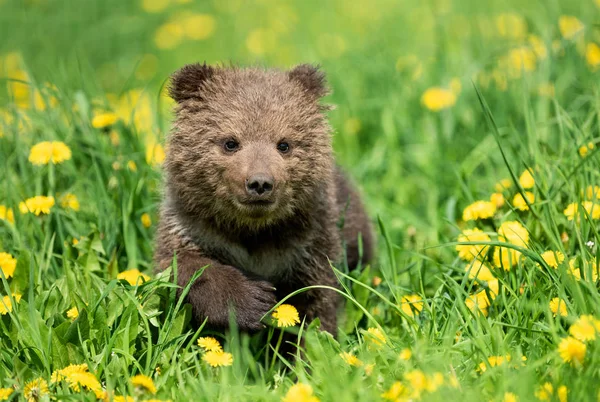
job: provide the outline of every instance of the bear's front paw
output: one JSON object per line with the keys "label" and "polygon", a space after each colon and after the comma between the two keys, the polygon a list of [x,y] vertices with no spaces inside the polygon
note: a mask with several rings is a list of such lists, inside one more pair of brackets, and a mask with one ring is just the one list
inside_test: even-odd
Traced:
{"label": "bear's front paw", "polygon": [[238,296],[235,303],[235,317],[239,329],[246,332],[255,332],[265,327],[261,322],[261,318],[276,304],[275,291],[274,287],[269,282],[260,280],[247,280],[241,284]]}

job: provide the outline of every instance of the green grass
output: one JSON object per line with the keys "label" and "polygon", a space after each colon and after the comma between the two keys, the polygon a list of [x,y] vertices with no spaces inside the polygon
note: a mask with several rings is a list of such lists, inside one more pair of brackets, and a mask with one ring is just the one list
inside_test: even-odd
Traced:
{"label": "green grass", "polygon": [[[567,387],[569,401],[598,400],[600,340],[589,340],[582,364],[569,365],[558,354],[559,345],[582,314],[600,318],[600,296],[595,278],[600,260],[598,216],[580,207],[573,221],[563,214],[569,204],[586,201],[587,186],[600,186],[599,74],[590,63],[594,43],[600,43],[600,10],[593,0],[485,2],[466,0],[321,2],[261,1],[242,5],[241,1],[183,3],[172,0],[168,9],[144,12],[141,1],[3,1],[0,5],[0,203],[14,210],[15,223],[0,219],[0,250],[18,259],[13,278],[1,275],[0,296],[22,294],[9,313],[0,316],[0,388],[14,388],[11,400],[24,400],[24,386],[38,377],[48,381],[49,393],[40,400],[95,400],[93,391],[74,391],[66,382],[51,383],[53,371],[84,362],[110,395],[129,395],[140,401],[153,396],[130,383],[136,373],[153,377],[158,399],[280,401],[295,382],[309,384],[320,401],[379,401],[396,381],[408,388],[409,398],[425,400],[501,401],[509,391],[523,401],[533,400],[542,383]],[[378,260],[360,273],[337,267],[346,304],[337,340],[311,326],[303,330],[305,353],[292,364],[276,353],[268,339],[280,335],[274,326],[253,337],[232,332],[223,337],[190,325],[190,311],[165,274],[153,275],[153,238],[160,195],[160,166],[147,158],[148,148],[163,141],[169,128],[170,102],[160,93],[170,73],[188,62],[204,61],[286,67],[302,62],[321,63],[334,93],[324,101],[337,105],[330,113],[337,159],[359,184],[379,235]],[[485,258],[497,283],[469,278],[470,265],[457,256],[457,238],[464,229],[479,228],[490,236]],[[513,185],[503,193],[507,201],[491,219],[463,222],[462,212],[472,201],[489,200],[496,182],[508,177]],[[42,141],[64,141],[73,153],[64,163],[34,166],[28,159],[32,146]],[[435,113],[423,105],[420,97],[430,87],[449,87],[454,78],[462,87],[453,106]],[[234,356],[231,367],[209,368],[195,340],[211,334]],[[497,235],[501,223],[515,220],[527,228],[530,239],[525,247],[505,244]],[[20,214],[19,203],[35,195],[53,195],[57,201],[47,215]],[[523,255],[509,271],[493,265],[493,253],[516,247]],[[572,37],[560,35],[559,17],[576,16],[585,27]],[[152,277],[136,287],[116,278],[119,272],[136,268]],[[119,121],[106,130],[92,127],[93,117],[103,111],[118,113]],[[536,195],[527,212],[513,207],[513,195],[527,191]],[[540,256],[547,250],[560,251],[566,258],[555,270]],[[548,305],[555,296],[565,300],[568,316],[554,317]],[[481,291],[479,300],[492,299],[485,314],[467,306],[471,297]],[[531,167],[536,185],[525,190],[518,177]],[[71,192],[81,203],[77,211],[62,205],[60,199]],[[387,342],[378,346],[367,329],[379,327]],[[339,355],[352,352],[364,364],[351,367]],[[187,30],[184,23],[191,13],[208,14]],[[541,39],[546,55],[531,47],[530,33]],[[491,368],[485,363],[508,354],[511,361]],[[163,29],[169,33],[158,40],[174,47],[157,49],[156,34]],[[597,146],[583,158],[578,149],[589,142]],[[34,106],[35,93],[40,93],[47,107]],[[80,314],[74,321],[66,313],[75,306]],[[141,221],[146,213],[153,223],[147,228]],[[554,94],[539,93],[551,83]],[[412,352],[409,359],[399,357],[406,348]],[[435,387],[434,373],[444,381]],[[518,25],[504,29],[507,19]],[[570,263],[582,278],[573,277]]]}

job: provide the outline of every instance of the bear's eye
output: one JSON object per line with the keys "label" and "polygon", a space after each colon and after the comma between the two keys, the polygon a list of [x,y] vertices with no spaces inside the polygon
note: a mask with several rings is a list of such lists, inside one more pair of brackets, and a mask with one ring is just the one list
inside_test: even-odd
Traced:
{"label": "bear's eye", "polygon": [[288,143],[286,142],[279,142],[277,146],[278,151],[282,153],[286,153],[289,151],[290,147]]}
{"label": "bear's eye", "polygon": [[233,140],[229,140],[225,142],[224,147],[226,151],[231,152],[232,152],[238,149],[239,148],[239,144],[237,141]]}

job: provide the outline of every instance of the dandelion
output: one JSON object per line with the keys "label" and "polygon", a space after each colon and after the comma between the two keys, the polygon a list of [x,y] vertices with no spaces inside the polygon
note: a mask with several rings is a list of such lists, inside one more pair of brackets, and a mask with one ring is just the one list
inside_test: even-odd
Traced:
{"label": "dandelion", "polygon": [[415,313],[421,312],[423,305],[423,299],[418,295],[414,294],[412,295],[406,295],[402,297],[401,304],[401,308],[404,313],[410,317],[414,317]]}
{"label": "dandelion", "polygon": [[198,346],[205,350],[206,351],[221,352],[223,351],[221,345],[218,340],[213,337],[200,337],[197,341]]}
{"label": "dandelion", "polygon": [[500,208],[505,205],[505,200],[504,195],[500,192],[495,192],[497,193],[492,193],[490,197],[490,202],[495,205],[496,208]]}
{"label": "dandelion", "polygon": [[148,282],[151,278],[147,275],[142,273],[136,269],[132,269],[121,272],[117,275],[117,279],[127,281],[130,285],[135,286],[139,283]]}
{"label": "dandelion", "polygon": [[387,342],[384,335],[379,328],[370,327],[367,331],[367,335],[368,335],[367,339],[372,346],[376,347],[380,347],[385,344],[387,343]]}
{"label": "dandelion", "polygon": [[567,402],[568,400],[568,388],[564,385],[560,385],[557,390],[557,394],[559,401],[560,402]]}
{"label": "dandelion", "polygon": [[15,222],[14,217],[14,213],[12,209],[5,206],[4,205],[0,205],[0,220],[8,221],[9,223],[14,224]]}
{"label": "dandelion", "polygon": [[16,268],[17,261],[11,254],[4,252],[0,252],[0,268],[5,278],[7,279],[12,277]]}
{"label": "dandelion", "polygon": [[496,279],[492,273],[489,267],[484,263],[476,259],[472,264],[466,267],[466,271],[468,272],[469,278],[473,279],[477,279],[483,281],[490,281]]}
{"label": "dandelion", "polygon": [[502,223],[498,230],[499,240],[504,242],[508,242],[514,245],[526,247],[529,241],[529,233],[525,227],[516,221],[509,221]]}
{"label": "dandelion", "polygon": [[[459,244],[455,246],[460,258],[467,261],[471,261],[476,258],[484,258],[487,253],[488,247],[487,245],[470,244],[468,245]],[[491,241],[490,237],[479,229],[475,228],[476,229],[465,229],[458,237],[458,243],[473,242],[487,242]]]}
{"label": "dandelion", "polygon": [[421,103],[427,108],[432,111],[438,111],[452,107],[456,103],[457,97],[455,93],[450,90],[439,87],[434,87],[426,90],[423,94],[421,98]]}
{"label": "dandelion", "polygon": [[165,10],[169,5],[170,1],[171,0],[142,0],[141,5],[142,9],[146,12],[151,13],[158,13]]}
{"label": "dandelion", "polygon": [[131,378],[131,384],[138,387],[142,388],[153,394],[156,394],[157,390],[155,385],[152,379],[145,375],[139,374]]}
{"label": "dandelion", "polygon": [[514,197],[512,203],[515,208],[522,211],[526,211],[530,209],[528,204],[533,204],[535,200],[535,196],[532,192],[526,191],[525,193],[524,191],[525,197],[525,199],[521,193],[517,193]]}
{"label": "dandelion", "polygon": [[144,213],[141,217],[141,221],[142,225],[146,228],[148,228],[152,225],[152,221],[150,216],[148,213]]}
{"label": "dandelion", "polygon": [[483,315],[487,317],[488,313],[488,308],[491,303],[486,293],[482,290],[473,295],[468,296],[465,300],[465,305],[470,311],[474,313],[480,311]]}
{"label": "dandelion", "polygon": [[427,377],[425,375],[422,371],[417,369],[410,371],[405,374],[405,379],[409,382],[410,386],[414,393],[414,396],[418,399],[421,393],[427,389],[428,385]]}
{"label": "dandelion", "polygon": [[70,148],[65,143],[58,141],[44,141],[33,146],[30,151],[29,160],[33,165],[45,165],[51,162],[54,164],[59,164],[67,160],[71,159],[72,154]]}
{"label": "dandelion", "polygon": [[402,360],[406,361],[410,359],[412,357],[412,353],[410,349],[408,348],[402,349],[399,355],[399,359]]}
{"label": "dandelion", "polygon": [[595,43],[588,43],[586,47],[585,57],[588,65],[592,70],[596,70],[600,65],[600,47]]}
{"label": "dandelion", "polygon": [[589,142],[589,143],[582,145],[578,150],[579,155],[583,158],[587,156],[589,152],[591,152],[594,148],[595,150],[595,145],[593,142]]}
{"label": "dandelion", "polygon": [[214,367],[227,366],[231,366],[233,362],[233,357],[231,353],[225,352],[209,351],[204,354],[202,359],[211,366]]}
{"label": "dandelion", "polygon": [[149,165],[153,166],[157,166],[162,164],[165,160],[166,156],[163,146],[160,144],[154,144],[150,143],[146,148],[146,161]]}
{"label": "dandelion", "polygon": [[340,356],[345,363],[351,366],[359,367],[363,365],[363,362],[354,355],[351,353],[346,352],[342,352],[341,354],[340,352]]}
{"label": "dandelion", "polygon": [[586,189],[584,193],[584,196],[588,199],[592,200],[596,199],[600,199],[600,186],[595,186],[589,185]]}
{"label": "dandelion", "polygon": [[596,332],[600,325],[600,321],[596,319],[590,315],[583,315],[574,322],[569,329],[569,333],[576,339],[584,342],[594,340],[596,339]]}
{"label": "dandelion", "polygon": [[51,209],[55,204],[55,199],[51,196],[36,196],[31,198],[27,199],[19,204],[19,209],[22,214],[31,213],[37,216],[41,214],[49,214]]}
{"label": "dandelion", "polygon": [[410,391],[405,385],[398,381],[393,383],[391,387],[384,393],[380,396],[384,399],[394,401],[400,401],[409,400],[410,395]]}
{"label": "dandelion", "polygon": [[67,317],[73,321],[77,319],[79,315],[79,311],[77,307],[73,307],[66,312]]}
{"label": "dandelion", "polygon": [[492,218],[496,211],[496,205],[489,201],[476,201],[465,208],[463,212],[463,220],[466,221],[482,219],[487,219]]}
{"label": "dandelion", "polygon": [[518,14],[514,13],[503,13],[498,15],[495,19],[496,27],[500,36],[505,37],[516,39],[520,39],[525,37],[528,30],[527,23],[524,17]]}
{"label": "dandelion", "polygon": [[530,46],[537,57],[538,59],[542,60],[546,58],[548,54],[548,52],[545,44],[542,39],[538,36],[533,34],[528,36],[528,41]]}
{"label": "dandelion", "polygon": [[544,401],[550,401],[554,392],[554,388],[552,384],[550,382],[546,382],[537,389],[534,394],[537,399]]}
{"label": "dandelion", "polygon": [[319,399],[315,396],[314,396],[312,387],[309,384],[297,383],[290,387],[288,391],[283,399],[283,402],[319,402]]}
{"label": "dandelion", "polygon": [[558,350],[559,354],[563,361],[572,365],[581,364],[585,358],[586,350],[586,345],[579,340],[573,337],[569,336],[569,337],[562,339],[559,345]]}
{"label": "dandelion", "polygon": [[10,388],[0,388],[0,400],[8,400],[10,396],[14,391],[14,389]]}
{"label": "dandelion", "polygon": [[26,384],[23,390],[23,395],[28,402],[36,402],[40,400],[45,396],[49,394],[48,385],[47,381],[41,378],[35,379]]}
{"label": "dandelion", "polygon": [[502,365],[507,362],[511,362],[511,356],[509,355],[504,356],[500,355],[496,356],[492,356],[488,357],[487,362],[483,362],[479,364],[478,369],[479,372],[482,373],[486,371],[489,364],[489,367],[496,367]]}
{"label": "dandelion", "polygon": [[[12,311],[13,307],[12,302],[9,296],[4,296],[0,301],[0,313],[1,315],[5,315]],[[18,303],[21,299],[21,294],[19,294],[13,293],[12,296],[16,303]]]}
{"label": "dandelion", "polygon": [[115,402],[135,402],[134,398],[129,396],[115,396],[113,400]]}
{"label": "dandelion", "polygon": [[154,38],[154,42],[157,48],[161,50],[168,50],[176,48],[181,42],[184,38],[184,31],[182,27],[178,24],[173,22],[167,22],[159,27],[155,33]]}
{"label": "dandelion", "polygon": [[[600,204],[597,204],[591,201],[584,201],[580,204],[582,205],[586,215],[593,219],[600,219]],[[567,206],[563,212],[569,221],[573,221],[576,215],[579,222],[579,203],[572,203]]]}
{"label": "dandelion", "polygon": [[434,372],[432,375],[427,377],[427,391],[430,392],[434,392],[440,387],[444,384],[444,378],[442,373],[438,372]]}
{"label": "dandelion", "polygon": [[531,169],[528,169],[523,172],[519,178],[519,182],[521,186],[525,189],[530,189],[534,187],[535,183],[535,181]]}
{"label": "dandelion", "polygon": [[493,263],[495,267],[502,268],[506,271],[509,271],[513,266],[517,264],[522,254],[518,251],[514,249],[510,248],[502,247],[495,247],[493,255]]}
{"label": "dandelion", "polygon": [[563,38],[569,40],[573,39],[584,29],[584,25],[580,20],[573,16],[564,15],[559,17],[559,29],[561,34]]}
{"label": "dandelion", "polygon": [[494,187],[496,192],[502,192],[511,188],[512,186],[512,182],[510,179],[506,178],[505,178],[496,183]]}
{"label": "dandelion", "polygon": [[75,211],[79,211],[80,207],[80,204],[78,199],[76,195],[69,193],[67,193],[61,197],[60,201],[63,208],[69,208]]}
{"label": "dandelion", "polygon": [[277,320],[277,327],[288,327],[293,326],[300,323],[299,315],[297,310],[294,306],[287,304],[282,304],[276,308],[272,314],[273,319]]}
{"label": "dandelion", "polygon": [[195,40],[203,40],[211,37],[215,30],[216,22],[213,16],[206,14],[199,14],[193,13],[186,16],[181,22],[185,36],[190,39]]}
{"label": "dandelion", "polygon": [[562,316],[567,316],[568,314],[566,305],[565,301],[557,297],[554,298],[549,301],[549,307],[554,316],[556,317],[557,315]]}
{"label": "dandelion", "polygon": [[506,392],[504,395],[502,402],[518,402],[518,398],[514,393],[510,392]]}
{"label": "dandelion", "polygon": [[66,376],[66,380],[68,383],[70,388],[77,392],[80,392],[82,387],[83,388],[94,391],[98,395],[102,395],[103,393],[102,387],[95,375],[86,371],[81,372],[73,372]]}
{"label": "dandelion", "polygon": [[106,112],[102,113],[95,114],[93,118],[91,123],[93,128],[99,129],[103,129],[114,125],[119,119],[116,113]]}
{"label": "dandelion", "polygon": [[559,265],[563,262],[565,258],[564,254],[559,251],[557,251],[547,250],[541,254],[541,257],[549,267],[556,269],[557,269]]}
{"label": "dandelion", "polygon": [[129,160],[127,163],[127,167],[130,171],[134,172],[137,171],[137,167],[136,163],[132,160]]}

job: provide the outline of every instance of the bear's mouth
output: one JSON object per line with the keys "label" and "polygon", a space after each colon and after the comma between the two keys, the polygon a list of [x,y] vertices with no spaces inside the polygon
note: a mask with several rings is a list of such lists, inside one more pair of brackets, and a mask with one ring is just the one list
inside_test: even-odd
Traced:
{"label": "bear's mouth", "polygon": [[254,207],[268,207],[274,204],[274,201],[270,200],[246,200],[241,202],[244,205]]}

